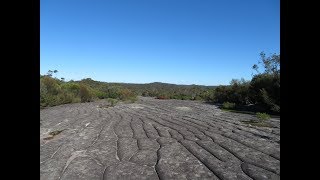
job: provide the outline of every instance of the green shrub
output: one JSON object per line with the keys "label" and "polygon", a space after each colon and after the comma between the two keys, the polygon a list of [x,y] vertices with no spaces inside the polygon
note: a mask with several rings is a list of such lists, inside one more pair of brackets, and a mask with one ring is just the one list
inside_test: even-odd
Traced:
{"label": "green shrub", "polygon": [[88,102],[92,101],[93,98],[91,92],[90,92],[88,87],[86,85],[82,84],[80,84],[79,95],[82,103],[83,102]]}
{"label": "green shrub", "polygon": [[59,100],[58,103],[61,104],[65,104],[72,103],[74,98],[74,95],[72,93],[64,92],[58,95]]}
{"label": "green shrub", "polygon": [[104,99],[108,97],[107,93],[97,90],[95,90],[94,93],[96,97],[100,99]]}
{"label": "green shrub", "polygon": [[250,84],[250,89],[249,87],[251,101],[255,104],[258,104],[265,108],[266,111],[269,111],[280,112],[280,75],[276,74],[259,74],[254,76]]}
{"label": "green shrub", "polygon": [[204,100],[208,102],[214,102],[215,100],[215,90],[206,90],[208,91],[203,91],[200,95],[201,99]]}
{"label": "green shrub", "polygon": [[234,109],[235,107],[235,103],[225,102],[224,102],[222,106],[224,110],[225,109]]}
{"label": "green shrub", "polygon": [[244,105],[249,103],[249,89],[250,85],[249,81],[247,81],[243,79],[239,80],[237,79],[232,79],[229,86],[219,86],[215,89],[214,96],[214,101],[219,103],[226,102],[233,102],[240,105]]}
{"label": "green shrub", "polygon": [[[109,85],[106,83],[95,81],[88,79],[81,80],[80,82],[74,81],[65,82],[49,76],[40,76],[40,107],[54,106],[62,104],[83,102],[87,102],[92,101],[95,99],[103,99],[107,98],[120,99],[124,101],[133,102],[137,101],[136,91],[132,91],[135,89],[127,88],[114,84]],[[115,105],[116,100],[111,100],[112,105]]]}
{"label": "green shrub", "polygon": [[272,111],[276,112],[280,112],[280,106],[275,103],[275,100],[270,97],[267,91],[266,91],[263,87],[260,91],[266,107]]}
{"label": "green shrub", "polygon": [[72,103],[80,103],[81,102],[81,98],[79,97],[74,97],[72,101]]}
{"label": "green shrub", "polygon": [[215,102],[221,103],[225,102],[230,101],[230,97],[229,97],[231,93],[230,94],[231,88],[230,86],[223,86],[221,85],[219,86],[215,89]]}
{"label": "green shrub", "polygon": [[192,96],[184,94],[181,96],[181,100],[191,100],[192,98]]}
{"label": "green shrub", "polygon": [[146,96],[150,96],[150,93],[146,90],[144,90],[141,94],[141,96],[148,97]]}
{"label": "green shrub", "polygon": [[74,94],[74,96],[78,96],[80,91],[80,85],[76,83],[70,82],[66,83],[65,83],[61,85],[61,88],[66,91]]}
{"label": "green shrub", "polygon": [[257,112],[259,113],[256,113],[257,118],[260,120],[266,120],[270,119],[270,115],[266,114],[268,113],[263,113]]}
{"label": "green shrub", "polygon": [[41,77],[40,84],[42,83],[45,87],[47,89],[47,93],[52,95],[56,95],[60,93],[61,92],[61,88],[58,83],[58,81],[53,78],[49,77],[48,78],[47,76],[42,78]]}
{"label": "green shrub", "polygon": [[107,91],[107,97],[109,98],[113,98],[115,99],[120,97],[120,87],[116,86],[112,86],[108,88]]}
{"label": "green shrub", "polygon": [[132,97],[135,97],[134,93],[128,89],[123,89],[121,90],[120,91],[120,99],[123,100],[128,100]]}
{"label": "green shrub", "polygon": [[138,99],[136,96],[133,96],[129,98],[129,101],[132,103],[136,102]]}
{"label": "green shrub", "polygon": [[45,106],[44,103],[45,105],[45,99],[48,93],[47,89],[45,85],[41,80],[40,82],[40,105]]}
{"label": "green shrub", "polygon": [[193,100],[197,100],[196,101],[202,100],[201,96],[197,96],[199,95],[195,96]]}
{"label": "green shrub", "polygon": [[115,104],[119,101],[117,99],[109,98],[107,100],[111,105],[112,107],[116,105]]}
{"label": "green shrub", "polygon": [[59,105],[59,100],[58,96],[54,95],[51,95],[49,94],[44,97],[42,105],[45,106],[54,106]]}

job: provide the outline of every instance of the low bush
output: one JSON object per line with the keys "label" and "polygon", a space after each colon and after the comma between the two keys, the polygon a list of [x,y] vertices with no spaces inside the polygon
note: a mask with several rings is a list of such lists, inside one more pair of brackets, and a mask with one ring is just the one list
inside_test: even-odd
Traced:
{"label": "low bush", "polygon": [[87,85],[81,84],[80,83],[79,95],[82,103],[83,102],[88,102],[92,101],[93,98],[91,92],[89,91],[89,87],[85,86]]}
{"label": "low bush", "polygon": [[111,107],[114,107],[118,101],[117,99],[109,98],[106,100],[110,103]]}
{"label": "low bush", "polygon": [[235,103],[228,102],[224,102],[222,106],[223,109],[234,109],[236,105],[235,104]]}
{"label": "low bush", "polygon": [[266,113],[262,113],[258,112],[259,113],[256,113],[257,118],[260,120],[266,120],[270,119],[270,115]]}
{"label": "low bush", "polygon": [[136,96],[133,96],[129,98],[129,101],[132,103],[136,102],[138,99]]}
{"label": "low bush", "polygon": [[59,79],[44,75],[45,76],[40,76],[40,108],[57,105],[71,103],[88,102],[92,101],[96,99],[104,99],[111,98],[115,99],[110,101],[113,105],[119,100],[130,102],[134,102],[137,101],[137,97],[136,93],[131,89],[120,86],[116,84],[109,85],[106,83],[95,81],[90,79],[86,79],[79,81],[67,81],[69,82],[59,80]]}

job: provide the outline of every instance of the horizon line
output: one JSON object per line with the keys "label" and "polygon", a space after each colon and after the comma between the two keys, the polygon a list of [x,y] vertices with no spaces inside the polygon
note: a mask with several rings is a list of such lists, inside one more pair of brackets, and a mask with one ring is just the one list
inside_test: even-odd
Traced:
{"label": "horizon line", "polygon": [[[112,82],[96,80],[92,78],[88,77],[84,77],[86,78],[77,79],[79,80],[74,79],[64,78],[65,80],[65,82],[74,81],[79,81],[87,79],[91,79],[91,80],[100,82],[104,83],[108,83],[123,84],[144,84],[161,83],[166,84],[179,85],[183,85],[190,86],[194,85],[199,86],[228,86],[223,84],[215,85],[211,85],[195,84],[196,83],[188,84],[183,84],[167,82],[155,81],[142,83],[132,82]],[[53,78],[55,78],[61,80],[61,76],[60,78],[58,77],[50,76]],[[46,75],[39,74],[42,76],[49,76],[45,74]],[[68,79],[70,80],[67,80]]]}

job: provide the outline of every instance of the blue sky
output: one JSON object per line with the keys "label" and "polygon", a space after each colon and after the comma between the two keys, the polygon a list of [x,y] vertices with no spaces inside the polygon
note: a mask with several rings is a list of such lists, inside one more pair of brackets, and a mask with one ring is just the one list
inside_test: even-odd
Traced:
{"label": "blue sky", "polygon": [[63,77],[67,80],[78,80],[89,77],[95,80],[109,82],[145,83],[156,82],[163,82],[181,84],[217,85],[227,85],[234,78],[238,79],[242,78],[251,79],[253,71],[251,67],[260,60],[259,53],[263,50],[267,55],[280,52],[280,0],[159,0],[40,0],[40,73],[45,75],[48,70],[58,70],[57,77]]}

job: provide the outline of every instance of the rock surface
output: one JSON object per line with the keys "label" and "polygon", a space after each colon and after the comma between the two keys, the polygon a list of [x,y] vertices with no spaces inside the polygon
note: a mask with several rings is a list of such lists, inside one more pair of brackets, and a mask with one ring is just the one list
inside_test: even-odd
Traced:
{"label": "rock surface", "polygon": [[234,113],[222,111],[215,106],[195,101],[169,100],[160,100],[141,96],[135,104],[120,103],[113,107],[102,106],[105,101],[62,105],[41,110],[40,115],[41,120],[40,131],[40,179],[45,180],[112,179],[159,179],[163,180],[171,179],[280,179],[280,119],[270,119],[271,127],[256,127],[241,122],[256,118],[251,115]]}

